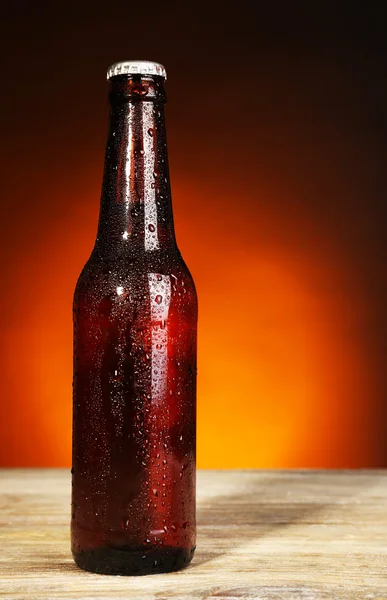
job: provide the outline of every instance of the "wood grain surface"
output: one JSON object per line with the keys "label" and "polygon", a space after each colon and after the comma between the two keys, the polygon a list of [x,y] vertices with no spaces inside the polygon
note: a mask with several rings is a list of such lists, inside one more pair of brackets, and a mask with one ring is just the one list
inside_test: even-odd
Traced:
{"label": "wood grain surface", "polygon": [[188,568],[176,573],[138,577],[101,576],[81,571],[74,564],[69,550],[70,488],[70,474],[68,470],[0,470],[1,514],[0,596],[11,599],[18,598],[33,600],[68,598],[87,600],[124,598],[141,600],[174,598],[213,599],[311,600],[328,599],[387,599],[387,471],[203,471],[198,473],[198,539],[196,555]]}

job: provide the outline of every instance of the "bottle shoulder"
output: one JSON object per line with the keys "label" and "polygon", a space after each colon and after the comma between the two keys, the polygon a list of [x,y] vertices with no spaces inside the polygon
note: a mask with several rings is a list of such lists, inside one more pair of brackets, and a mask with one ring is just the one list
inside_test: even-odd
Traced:
{"label": "bottle shoulder", "polygon": [[166,275],[172,275],[178,273],[185,276],[193,282],[193,277],[186,263],[177,247],[167,250],[138,253],[119,253],[106,256],[94,250],[85,264],[80,274],[78,281],[95,277],[118,276],[124,277],[128,275],[159,272]]}
{"label": "bottle shoulder", "polygon": [[131,298],[139,300],[152,293],[152,285],[154,289],[161,283],[169,289],[171,294],[184,298],[186,302],[197,304],[197,292],[191,272],[178,250],[174,250],[169,252],[145,253],[141,256],[117,256],[112,260],[94,253],[90,257],[86,263],[78,279],[75,290],[74,301],[76,303],[84,299],[93,304],[98,302],[107,295],[119,296],[125,294],[129,294]]}

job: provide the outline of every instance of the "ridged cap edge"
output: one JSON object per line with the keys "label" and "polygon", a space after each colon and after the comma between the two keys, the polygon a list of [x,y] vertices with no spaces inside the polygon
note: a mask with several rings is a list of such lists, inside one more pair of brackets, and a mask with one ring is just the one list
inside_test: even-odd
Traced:
{"label": "ridged cap edge", "polygon": [[163,77],[166,81],[167,75],[164,66],[156,62],[148,61],[134,61],[124,61],[115,63],[108,68],[107,75],[107,80],[114,76],[123,74],[134,75],[140,74],[141,75],[157,75]]}

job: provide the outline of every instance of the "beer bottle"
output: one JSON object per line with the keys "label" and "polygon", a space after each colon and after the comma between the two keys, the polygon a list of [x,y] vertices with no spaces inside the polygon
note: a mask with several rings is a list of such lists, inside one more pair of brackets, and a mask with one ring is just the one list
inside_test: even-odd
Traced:
{"label": "beer bottle", "polygon": [[196,376],[197,298],[193,280],[176,244],[172,208],[164,113],[166,72],[161,64],[145,61],[115,63],[108,70],[110,109],[110,123],[106,152],[98,231],[95,246],[78,280],[74,300],[73,457],[72,480],[72,551],[76,564],[85,570],[108,574],[144,574],[176,570],[190,563],[195,547]]}

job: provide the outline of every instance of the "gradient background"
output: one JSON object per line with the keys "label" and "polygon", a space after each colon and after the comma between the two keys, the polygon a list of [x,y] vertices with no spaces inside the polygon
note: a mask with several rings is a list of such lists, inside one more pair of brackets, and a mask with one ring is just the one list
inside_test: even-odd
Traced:
{"label": "gradient background", "polygon": [[106,2],[103,9],[90,2],[6,3],[1,24],[1,164],[3,168],[1,202],[1,295],[0,299],[1,365],[1,465],[69,466],[71,457],[72,297],[75,283],[95,240],[108,118],[106,68],[117,60],[140,58],[159,60],[167,67],[167,122],[177,241],[197,283],[200,305],[198,402],[198,467],[387,467],[386,342],[386,235],[387,55],[383,19],[374,6],[312,4],[243,2],[230,5],[225,2]]}

